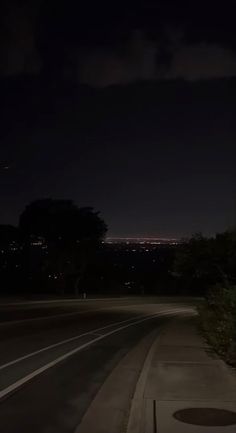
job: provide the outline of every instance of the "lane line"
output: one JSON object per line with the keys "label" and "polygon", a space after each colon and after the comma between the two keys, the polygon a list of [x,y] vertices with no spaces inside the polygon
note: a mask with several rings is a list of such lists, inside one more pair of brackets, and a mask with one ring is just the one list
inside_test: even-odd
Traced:
{"label": "lane line", "polygon": [[[127,305],[122,305],[118,306],[110,307],[105,307],[94,309],[89,309],[81,311],[74,312],[68,313],[58,314],[47,316],[43,316],[32,318],[15,320],[13,321],[9,320],[9,321],[0,322],[0,328],[5,326],[23,324],[27,323],[40,321],[60,318],[74,316],[84,314],[89,312],[93,313],[94,312],[108,310],[127,307],[125,306]],[[133,304],[129,305],[134,307],[140,304]]]}
{"label": "lane line", "polygon": [[130,307],[136,307],[141,305],[139,304],[133,304],[129,305],[118,305],[111,307],[112,306],[93,309],[89,309],[81,311],[74,312],[68,313],[58,314],[47,316],[43,316],[32,318],[22,319],[11,321],[12,320],[1,322],[0,323],[0,330],[1,328],[2,327],[11,326],[30,323],[30,322],[34,322],[53,319],[74,316],[84,314],[91,312],[91,313],[95,312],[100,311],[112,310],[121,308],[125,309],[130,309]]}
{"label": "lane line", "polygon": [[[11,366],[36,355],[60,346],[71,342],[83,337],[91,334],[98,333],[103,330],[107,329],[113,326],[120,325],[120,324],[129,322],[144,317],[144,315],[140,315],[135,318],[134,317],[124,320],[116,322],[114,322],[108,325],[102,327],[96,328],[86,332],[67,339],[58,342],[42,348],[40,349],[27,354],[8,362],[2,365],[0,365],[0,371],[10,366]],[[170,310],[163,310],[167,312],[172,311],[174,310],[172,309]],[[145,317],[149,316],[151,315],[146,315]]]}
{"label": "lane line", "polygon": [[[161,314],[159,313],[154,315],[146,317],[142,319],[125,325],[117,328],[101,336],[97,337],[89,342],[85,343],[50,362],[22,378],[18,380],[0,392],[0,399],[4,398],[14,391],[18,389],[23,385],[44,372],[72,356],[77,353],[97,342],[102,340],[109,336],[135,325],[154,318],[170,314],[171,313],[163,313]],[[178,314],[172,312],[171,315]],[[184,312],[180,310],[179,313]]]}
{"label": "lane line", "polygon": [[75,312],[68,313],[58,314],[47,316],[42,316],[33,318],[23,319],[18,320],[1,322],[0,324],[0,328],[5,326],[12,325],[24,324],[27,323],[40,321],[45,320],[55,319],[60,318],[73,316],[83,314],[90,312],[92,313],[98,311],[109,309],[109,307],[105,308],[106,307],[102,308],[91,310],[92,309]]}
{"label": "lane line", "polygon": [[54,299],[54,300],[29,301],[21,302],[23,301],[18,302],[14,302],[0,303],[0,307],[11,306],[22,306],[26,305],[26,306],[30,305],[45,304],[50,304],[57,303],[62,304],[60,303],[75,302],[79,302],[78,303],[82,302],[105,301],[124,300],[131,299],[130,297],[122,297],[118,298],[114,297],[116,298],[87,298],[83,299],[79,298],[80,299],[73,298],[57,299],[59,300]]}
{"label": "lane line", "polygon": [[[41,353],[48,350],[52,349],[61,345],[66,344],[80,338],[88,335],[93,334],[113,326],[119,325],[119,324],[128,322],[129,321],[136,320],[133,317],[122,321],[114,322],[108,325],[98,328],[96,328],[86,332],[67,339],[58,342],[42,348],[18,358],[0,366],[0,370],[15,364],[23,360],[31,357]],[[140,318],[144,316],[142,315],[138,316],[136,318]]]}

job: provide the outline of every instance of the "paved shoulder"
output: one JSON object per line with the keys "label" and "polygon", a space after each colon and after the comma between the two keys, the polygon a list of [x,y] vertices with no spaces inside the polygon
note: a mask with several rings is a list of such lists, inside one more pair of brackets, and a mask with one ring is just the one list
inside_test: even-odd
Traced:
{"label": "paved shoulder", "polygon": [[139,344],[127,354],[112,372],[105,382],[87,411],[84,416],[81,423],[77,428],[76,433],[120,433],[124,431],[127,421],[131,402],[137,381],[148,351],[154,340],[156,340],[157,330],[156,330],[141,340]]}
{"label": "paved shoulder", "polygon": [[179,320],[167,327],[153,347],[146,380],[137,386],[133,401],[129,422],[128,433],[154,432],[165,433],[236,433],[236,377],[232,370],[222,361],[211,355],[208,347],[199,334],[194,320]]}

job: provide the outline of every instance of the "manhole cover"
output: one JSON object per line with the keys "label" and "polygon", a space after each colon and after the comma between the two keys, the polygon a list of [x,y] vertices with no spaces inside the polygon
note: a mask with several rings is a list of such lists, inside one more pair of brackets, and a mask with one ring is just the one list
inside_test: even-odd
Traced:
{"label": "manhole cover", "polygon": [[236,412],[221,409],[211,408],[190,408],[186,409],[180,410],[174,413],[174,418],[184,423],[195,425],[208,426],[228,426],[236,424]]}

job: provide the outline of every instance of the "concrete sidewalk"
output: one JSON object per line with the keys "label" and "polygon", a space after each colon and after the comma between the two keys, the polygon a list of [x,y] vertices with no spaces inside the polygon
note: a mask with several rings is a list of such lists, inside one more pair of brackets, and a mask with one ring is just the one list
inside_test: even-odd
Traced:
{"label": "concrete sidewalk", "polygon": [[[163,330],[162,334],[154,343],[147,357],[141,374],[138,381],[132,402],[127,433],[236,433],[236,374],[222,361],[211,354],[208,347],[197,331],[196,319],[192,318],[177,319]],[[191,409],[190,411],[180,412],[186,409]]]}

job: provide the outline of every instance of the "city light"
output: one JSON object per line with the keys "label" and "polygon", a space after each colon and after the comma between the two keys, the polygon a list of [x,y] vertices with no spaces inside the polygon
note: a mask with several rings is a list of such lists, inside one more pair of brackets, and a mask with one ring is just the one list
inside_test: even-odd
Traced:
{"label": "city light", "polygon": [[[150,245],[166,245],[164,244],[173,245],[177,245],[183,242],[179,239],[175,238],[170,238],[150,237],[142,237],[138,236],[136,237],[107,237],[105,241],[105,243],[110,244],[121,244],[123,243],[127,245],[131,244]],[[134,248],[133,251],[135,251]]]}

